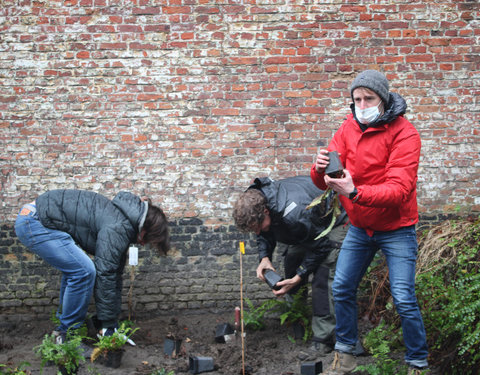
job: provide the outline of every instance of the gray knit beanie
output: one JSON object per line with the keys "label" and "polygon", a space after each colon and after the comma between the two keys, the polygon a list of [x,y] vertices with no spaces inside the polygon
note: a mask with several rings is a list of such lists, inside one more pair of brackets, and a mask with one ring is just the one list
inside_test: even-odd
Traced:
{"label": "gray knit beanie", "polygon": [[373,70],[366,70],[357,75],[351,86],[350,91],[353,100],[353,92],[356,88],[363,87],[370,89],[379,95],[379,96],[385,104],[388,104],[389,98],[389,85],[388,81],[385,76],[381,73],[377,71]]}

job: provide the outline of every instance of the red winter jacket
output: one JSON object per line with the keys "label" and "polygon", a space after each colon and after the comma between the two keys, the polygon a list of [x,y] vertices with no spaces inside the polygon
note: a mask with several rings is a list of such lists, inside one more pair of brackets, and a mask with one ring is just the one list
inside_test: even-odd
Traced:
{"label": "red winter jacket", "polygon": [[[369,127],[363,133],[351,113],[336,133],[328,147],[329,151],[337,150],[344,166],[351,174],[358,191],[357,199],[355,203],[346,197],[340,195],[341,202],[346,211],[351,222],[355,226],[365,229],[369,235],[373,235],[373,231],[389,231],[418,223],[418,213],[416,195],[417,174],[421,145],[420,137],[413,125],[402,116],[398,116],[392,122],[375,127]],[[326,189],[323,173],[317,173],[314,164],[310,172],[313,183],[322,190]]]}

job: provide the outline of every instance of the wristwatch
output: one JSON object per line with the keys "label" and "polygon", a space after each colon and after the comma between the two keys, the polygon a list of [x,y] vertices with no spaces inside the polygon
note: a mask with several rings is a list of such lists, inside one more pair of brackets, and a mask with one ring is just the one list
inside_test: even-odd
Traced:
{"label": "wristwatch", "polygon": [[349,195],[348,197],[351,201],[352,200],[357,196],[358,192],[357,188],[355,186],[354,189]]}

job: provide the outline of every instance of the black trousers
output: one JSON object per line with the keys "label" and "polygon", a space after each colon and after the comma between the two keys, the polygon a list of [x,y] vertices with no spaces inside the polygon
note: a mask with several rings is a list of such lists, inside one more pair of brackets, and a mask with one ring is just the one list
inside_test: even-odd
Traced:
{"label": "black trousers", "polygon": [[[336,261],[340,248],[334,247],[309,278],[304,280],[289,292],[290,296],[296,294],[300,288],[311,280],[312,309],[313,313],[312,322],[313,340],[333,345],[335,325],[335,317],[332,290],[331,289],[334,277]],[[306,249],[299,246],[282,244],[284,249],[284,266],[285,278],[291,278],[295,276],[297,268],[302,262],[306,252]],[[305,288],[305,301],[308,297],[308,290]]]}

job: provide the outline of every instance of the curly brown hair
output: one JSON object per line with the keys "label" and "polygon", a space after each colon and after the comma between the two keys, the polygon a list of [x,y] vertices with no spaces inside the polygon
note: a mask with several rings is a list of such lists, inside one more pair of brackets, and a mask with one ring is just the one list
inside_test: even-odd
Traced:
{"label": "curly brown hair", "polygon": [[254,228],[260,225],[264,221],[265,215],[265,210],[268,209],[266,198],[262,192],[257,189],[249,189],[242,193],[234,204],[233,211],[233,216],[236,226],[243,232],[248,232],[253,231]]}

